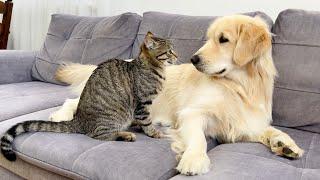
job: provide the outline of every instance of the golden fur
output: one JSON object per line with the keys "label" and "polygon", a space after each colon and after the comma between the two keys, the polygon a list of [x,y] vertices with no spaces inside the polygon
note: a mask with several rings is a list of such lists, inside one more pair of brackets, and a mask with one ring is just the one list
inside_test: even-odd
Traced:
{"label": "golden fur", "polygon": [[[151,114],[153,121],[171,125],[172,148],[178,155],[179,163],[176,169],[183,174],[192,175],[206,173],[209,169],[210,161],[206,153],[207,147],[205,136],[216,137],[220,142],[230,143],[242,141],[251,142],[259,142],[269,147],[273,153],[291,158],[298,158],[302,156],[303,152],[287,134],[270,126],[272,119],[272,97],[274,80],[276,73],[271,54],[271,37],[266,24],[262,19],[240,15],[218,18],[209,28],[207,33],[208,41],[194,54],[200,57],[200,62],[194,65],[188,64],[168,67],[166,71],[166,79],[163,91],[154,101],[151,107]],[[62,71],[75,71],[74,67],[66,67],[61,71],[59,76],[62,80],[68,78],[69,74]],[[58,112],[61,116],[51,116],[52,120],[59,120],[70,108],[63,107]],[[86,80],[84,73],[78,72],[83,74],[80,79],[76,73],[74,77],[76,80],[66,81],[72,84],[80,84],[81,79]],[[228,41],[223,43],[219,42],[222,35]],[[88,65],[87,77],[91,75]],[[78,65],[85,69],[86,65]],[[77,87],[81,92],[81,85]],[[73,106],[77,103],[75,99]]]}

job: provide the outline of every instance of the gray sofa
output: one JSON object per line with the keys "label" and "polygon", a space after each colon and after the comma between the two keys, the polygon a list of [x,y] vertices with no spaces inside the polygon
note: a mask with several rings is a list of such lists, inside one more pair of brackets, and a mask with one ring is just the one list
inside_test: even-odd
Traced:
{"label": "gray sofa", "polygon": [[[14,148],[18,155],[18,160],[13,163],[6,160],[0,155],[0,179],[108,179],[112,180],[121,179],[171,179],[175,180],[186,179],[247,179],[286,179],[290,180],[307,179],[320,179],[320,48],[320,12],[309,12],[301,10],[286,10],[280,13],[274,24],[268,16],[260,12],[245,13],[251,16],[259,15],[267,22],[275,35],[273,39],[273,55],[279,74],[275,87],[273,109],[273,124],[290,135],[305,152],[304,156],[297,160],[289,160],[272,154],[269,149],[260,144],[252,143],[219,144],[213,139],[208,139],[208,153],[212,163],[210,172],[204,175],[189,177],[178,175],[174,168],[177,164],[174,153],[170,149],[170,142],[165,139],[153,139],[138,133],[137,141],[132,143],[118,142],[105,142],[91,139],[83,135],[73,134],[38,133],[28,133],[17,138],[14,143]],[[55,80],[53,75],[59,64],[64,61],[96,64],[109,58],[116,57],[128,59],[137,55],[139,46],[145,34],[149,30],[160,36],[172,39],[179,57],[179,63],[188,63],[190,56],[205,43],[205,33],[208,26],[216,17],[203,17],[187,16],[154,12],[146,12],[142,17],[136,14],[128,13],[111,17],[83,17],[67,15],[53,15],[46,39],[42,48],[37,52],[19,51],[0,51],[0,135],[4,133],[9,127],[16,123],[28,120],[47,120],[50,113],[58,109],[65,99],[73,96],[66,87]]]}

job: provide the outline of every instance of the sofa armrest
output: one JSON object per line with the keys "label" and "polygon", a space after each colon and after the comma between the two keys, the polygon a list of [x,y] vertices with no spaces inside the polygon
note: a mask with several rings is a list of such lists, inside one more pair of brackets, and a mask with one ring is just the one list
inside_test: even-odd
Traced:
{"label": "sofa armrest", "polygon": [[36,51],[32,51],[12,50],[1,50],[0,53],[0,84],[16,83],[21,82],[25,82],[32,81],[31,71],[36,55]]}

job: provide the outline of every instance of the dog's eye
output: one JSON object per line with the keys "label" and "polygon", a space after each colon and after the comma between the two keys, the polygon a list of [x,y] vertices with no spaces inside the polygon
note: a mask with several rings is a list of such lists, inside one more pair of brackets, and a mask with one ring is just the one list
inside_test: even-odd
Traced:
{"label": "dog's eye", "polygon": [[225,43],[230,41],[222,35],[221,35],[219,39],[219,43],[222,43],[220,44]]}

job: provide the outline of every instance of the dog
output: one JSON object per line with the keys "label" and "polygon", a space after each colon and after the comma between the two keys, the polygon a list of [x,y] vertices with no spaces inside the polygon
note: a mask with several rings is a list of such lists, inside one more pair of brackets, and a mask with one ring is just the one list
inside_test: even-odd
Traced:
{"label": "dog", "polygon": [[[271,126],[272,118],[272,99],[274,80],[277,73],[273,62],[271,48],[271,35],[265,22],[261,18],[241,15],[233,15],[219,18],[212,23],[207,31],[207,42],[192,56],[190,64],[170,66],[166,70],[166,80],[162,91],[152,104],[151,109],[151,116],[154,122],[160,122],[164,124],[169,124],[172,128],[170,135],[173,141],[171,147],[177,154],[179,161],[177,169],[181,174],[190,175],[202,174],[209,171],[210,160],[207,155],[207,147],[206,136],[215,137],[220,143],[249,142],[257,142],[266,145],[275,154],[289,158],[300,158],[304,153],[287,134]],[[57,71],[57,78],[61,81],[74,85],[77,91],[81,92],[85,82],[96,66],[84,65],[69,65]],[[50,116],[52,121],[71,120],[79,99],[66,100],[62,108]]]}

